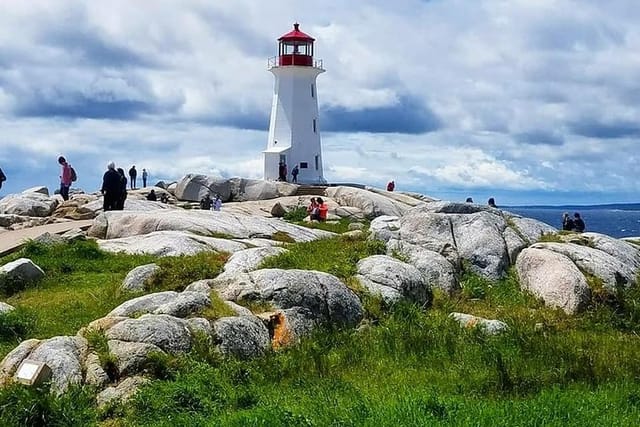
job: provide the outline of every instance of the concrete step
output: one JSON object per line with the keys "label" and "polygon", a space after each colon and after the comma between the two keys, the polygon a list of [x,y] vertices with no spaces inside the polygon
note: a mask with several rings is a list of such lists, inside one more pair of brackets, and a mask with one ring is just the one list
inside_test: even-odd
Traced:
{"label": "concrete step", "polygon": [[295,196],[304,196],[308,195],[315,196],[324,196],[327,186],[315,185],[300,185],[297,190]]}

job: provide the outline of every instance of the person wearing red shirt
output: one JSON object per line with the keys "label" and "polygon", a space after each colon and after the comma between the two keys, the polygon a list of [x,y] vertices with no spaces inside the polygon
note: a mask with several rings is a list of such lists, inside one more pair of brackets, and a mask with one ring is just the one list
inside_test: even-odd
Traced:
{"label": "person wearing red shirt", "polygon": [[69,199],[69,189],[72,183],[71,167],[63,156],[58,157],[58,163],[62,166],[62,170],[60,178],[60,194],[65,201]]}
{"label": "person wearing red shirt", "polygon": [[387,191],[392,192],[394,191],[395,187],[395,183],[394,181],[390,181],[387,185]]}
{"label": "person wearing red shirt", "polygon": [[326,221],[327,219],[328,211],[328,207],[324,202],[322,198],[319,197],[315,200],[317,201],[319,213],[318,214],[318,220],[322,222]]}

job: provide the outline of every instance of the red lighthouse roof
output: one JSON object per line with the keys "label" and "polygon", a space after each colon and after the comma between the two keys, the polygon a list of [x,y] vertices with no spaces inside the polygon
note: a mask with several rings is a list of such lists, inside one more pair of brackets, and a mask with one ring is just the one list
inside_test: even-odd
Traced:
{"label": "red lighthouse roof", "polygon": [[294,23],[294,29],[288,33],[287,33],[279,38],[278,41],[310,41],[312,42],[316,40],[304,32],[299,30],[299,23]]}

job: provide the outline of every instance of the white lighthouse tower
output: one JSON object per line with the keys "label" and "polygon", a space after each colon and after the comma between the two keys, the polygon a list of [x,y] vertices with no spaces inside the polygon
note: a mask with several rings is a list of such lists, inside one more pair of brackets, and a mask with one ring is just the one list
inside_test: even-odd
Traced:
{"label": "white lighthouse tower", "polygon": [[278,39],[279,44],[278,55],[269,59],[268,67],[275,77],[274,90],[267,147],[264,152],[264,180],[279,180],[285,164],[287,168],[287,180],[291,181],[291,172],[297,164],[299,172],[297,179],[299,183],[316,184],[326,183],[323,174],[321,143],[318,110],[316,79],[319,74],[325,71],[322,67],[322,61],[313,59],[315,39],[299,30],[299,24],[295,23],[293,30]]}

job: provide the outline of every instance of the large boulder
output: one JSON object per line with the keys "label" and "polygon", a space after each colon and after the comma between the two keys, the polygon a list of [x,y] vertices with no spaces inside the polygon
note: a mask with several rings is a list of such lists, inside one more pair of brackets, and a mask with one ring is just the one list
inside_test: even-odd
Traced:
{"label": "large boulder", "polygon": [[149,358],[149,355],[153,353],[165,353],[161,348],[154,344],[146,342],[131,342],[111,339],[107,342],[109,351],[115,358],[116,366],[121,377],[138,373],[143,371]]}
{"label": "large boulder", "polygon": [[357,264],[357,277],[362,285],[370,292],[376,294],[380,294],[386,303],[393,303],[403,297],[422,305],[428,305],[431,301],[432,296],[430,287],[421,273],[416,267],[385,255],[374,255],[361,260]]}
{"label": "large boulder", "polygon": [[298,187],[297,185],[284,182],[260,180],[240,178],[230,178],[231,190],[231,200],[240,202],[247,201],[266,200],[295,195]]}
{"label": "large boulder", "polygon": [[48,188],[45,186],[35,186],[37,187],[32,187],[27,189],[22,192],[24,193],[39,193],[49,197],[50,194]]}
{"label": "large boulder", "polygon": [[116,324],[106,332],[106,337],[111,340],[152,344],[169,353],[175,354],[187,352],[191,349],[192,343],[192,335],[187,321],[182,319],[164,314],[145,314],[138,318],[124,320]]}
{"label": "large boulder", "polygon": [[121,288],[127,291],[143,291],[145,288],[145,283],[157,273],[161,269],[155,262],[150,264],[143,265],[133,268],[127,275],[123,281]]}
{"label": "large boulder", "polygon": [[214,341],[221,353],[228,355],[232,355],[239,358],[246,359],[263,355],[270,345],[270,341],[269,332],[263,322],[256,317],[242,316],[240,317],[226,317],[219,319],[213,323],[214,335]]}
{"label": "large boulder", "polygon": [[159,231],[139,236],[134,236],[110,239],[111,240],[98,240],[99,247],[103,250],[116,253],[123,252],[130,254],[146,254],[158,256],[168,256],[193,255],[200,252],[214,251],[234,252],[248,248],[245,244],[231,240],[219,238],[202,236],[188,232],[174,231]]}
{"label": "large boulder", "polygon": [[363,318],[363,311],[361,302],[351,290],[337,278],[329,274],[315,271],[296,270],[264,269],[243,274],[239,274],[231,278],[213,280],[213,285],[223,299],[236,302],[249,301],[254,301],[272,304],[273,308],[286,309],[296,307],[306,308],[312,316],[319,321],[339,325],[354,326]]}
{"label": "large boulder", "polygon": [[630,265],[623,262],[618,258],[608,253],[591,247],[570,243],[559,243],[549,242],[535,244],[530,248],[541,249],[551,251],[564,255],[573,261],[580,270],[596,277],[600,279],[605,289],[614,296],[620,288],[627,288],[636,284],[636,277],[639,271],[638,267],[630,260]]}
{"label": "large boulder", "polygon": [[200,236],[222,236],[239,239],[270,238],[277,232],[284,233],[295,241],[310,241],[335,235],[326,231],[308,228],[288,223],[278,219],[231,213],[196,210],[171,209],[152,212],[118,212],[110,211],[102,214],[97,217],[88,232],[89,236],[105,239],[113,239],[122,237],[137,236],[158,231],[187,231]]}
{"label": "large boulder", "polygon": [[584,237],[588,239],[591,246],[614,257],[629,267],[637,270],[640,269],[640,247],[624,240],[616,239],[606,235],[590,232],[580,234]]}
{"label": "large boulder", "polygon": [[353,187],[337,186],[327,188],[325,191],[326,196],[332,199],[342,206],[348,206],[360,209],[367,218],[372,219],[379,216],[384,215],[400,216],[412,206],[396,200],[385,195]]}
{"label": "large boulder", "polygon": [[527,290],[537,297],[542,299],[546,305],[563,309],[567,313],[572,314],[582,311],[590,301],[591,292],[584,276],[568,256],[545,249],[532,247],[522,251],[516,260],[516,268],[522,289]]}
{"label": "large boulder", "polygon": [[59,202],[57,198],[46,195],[39,192],[34,192],[29,191],[16,194],[11,194],[6,196],[0,200],[0,214],[12,214],[24,216],[39,217],[45,217],[50,216],[57,206]]}
{"label": "large boulder", "polygon": [[59,393],[64,392],[70,385],[77,384],[81,384],[83,380],[83,362],[86,356],[88,349],[88,345],[86,339],[77,336],[73,337],[63,336],[48,339],[41,342],[28,356],[29,359],[46,363],[51,369],[52,373],[51,382],[53,391]]}
{"label": "large boulder", "polygon": [[123,403],[132,398],[141,386],[148,384],[150,380],[141,376],[135,376],[133,377],[126,378],[116,386],[108,387],[101,392],[96,397],[96,402],[99,408],[105,407],[105,406],[116,402]]}
{"label": "large boulder", "polygon": [[0,364],[0,385],[4,385],[10,381],[22,361],[29,356],[29,355],[41,342],[41,340],[35,339],[28,339],[23,341],[6,355]]}
{"label": "large boulder", "polygon": [[179,317],[184,317],[197,312],[210,305],[210,298],[207,292],[187,291],[179,292],[169,291],[164,291],[145,295],[126,301],[111,311],[106,317],[130,317],[144,313],[163,314],[167,314]]}
{"label": "large boulder", "polygon": [[206,175],[188,174],[178,181],[174,194],[177,199],[188,201],[198,202],[207,194],[211,196],[219,195],[224,202],[229,201],[231,196],[231,183],[229,179],[205,176]]}
{"label": "large boulder", "polygon": [[10,280],[17,280],[28,283],[37,281],[44,277],[45,273],[42,269],[27,258],[20,258],[16,260],[0,266],[0,276],[3,276]]}

